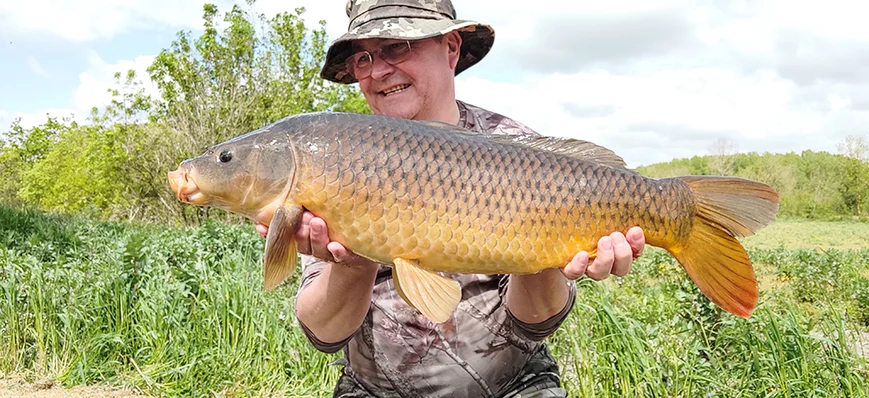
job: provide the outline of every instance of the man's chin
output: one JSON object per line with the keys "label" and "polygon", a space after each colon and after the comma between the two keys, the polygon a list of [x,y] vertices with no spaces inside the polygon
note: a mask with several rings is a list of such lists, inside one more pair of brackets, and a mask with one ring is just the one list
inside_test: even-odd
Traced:
{"label": "man's chin", "polygon": [[411,109],[411,107],[408,107],[406,103],[398,103],[396,104],[387,104],[379,109],[379,112],[375,112],[385,116],[407,119],[414,119],[418,112]]}
{"label": "man's chin", "polygon": [[414,97],[405,93],[398,93],[386,97],[382,96],[377,99],[377,104],[374,113],[397,118],[412,119],[418,114],[420,110],[419,101]]}

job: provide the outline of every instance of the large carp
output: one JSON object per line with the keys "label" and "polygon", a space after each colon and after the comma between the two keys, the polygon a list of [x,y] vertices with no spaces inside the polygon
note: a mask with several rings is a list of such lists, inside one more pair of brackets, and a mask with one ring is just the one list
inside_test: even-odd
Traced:
{"label": "large carp", "polygon": [[779,195],[767,184],[734,177],[690,176],[658,179],[646,178],[626,168],[623,160],[611,151],[585,141],[562,138],[475,134],[446,123],[413,121],[374,115],[318,113],[292,116],[210,148],[201,156],[184,161],[177,170],[168,173],[169,184],[182,202],[221,208],[269,225],[264,257],[265,289],[273,289],[294,272],[297,262],[294,235],[305,209],[322,218],[328,226],[331,238],[361,256],[393,267],[395,287],[406,302],[434,321],[443,322],[449,318],[461,298],[459,283],[439,273],[527,274],[566,265],[578,251],[588,251],[593,258],[599,237],[637,225],[643,228],[647,243],[665,249],[675,257],[704,294],[724,310],[748,318],[759,296],[751,262],[736,237],[749,236],[776,218]]}

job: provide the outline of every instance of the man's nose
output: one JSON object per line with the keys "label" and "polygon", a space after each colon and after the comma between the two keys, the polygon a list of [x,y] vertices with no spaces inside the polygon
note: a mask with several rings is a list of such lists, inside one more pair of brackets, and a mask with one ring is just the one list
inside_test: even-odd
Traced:
{"label": "man's nose", "polygon": [[378,56],[374,56],[372,62],[372,66],[371,77],[378,80],[382,79],[390,75],[395,71],[395,67],[382,59]]}

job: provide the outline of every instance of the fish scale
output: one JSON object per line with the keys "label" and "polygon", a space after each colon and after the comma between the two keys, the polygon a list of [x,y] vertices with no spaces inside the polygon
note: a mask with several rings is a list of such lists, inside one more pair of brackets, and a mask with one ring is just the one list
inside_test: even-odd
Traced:
{"label": "fish scale", "polygon": [[296,270],[296,242],[293,237],[306,210],[325,220],[331,239],[364,257],[392,266],[396,290],[409,304],[439,323],[447,320],[462,296],[458,284],[441,273],[528,274],[565,266],[580,250],[595,254],[600,237],[635,226],[642,226],[647,244],[663,248],[675,257],[704,294],[723,309],[744,317],[750,316],[759,297],[753,267],[737,238],[750,235],[776,219],[779,196],[768,184],[736,177],[686,176],[660,179],[646,178],[625,167],[622,159],[607,149],[582,140],[478,134],[445,123],[413,121],[374,115],[316,113],[289,117],[261,129],[214,146],[197,158],[187,160],[167,176],[179,199],[195,205],[221,207],[269,226],[264,259],[265,288],[272,290]]}
{"label": "fish scale", "polygon": [[[422,268],[450,272],[497,273],[534,273],[542,269],[565,265],[580,250],[593,251],[598,237],[636,225],[643,225],[648,243],[661,246],[666,238],[674,241],[685,240],[690,230],[694,204],[690,196],[678,194],[688,188],[678,180],[646,180],[630,171],[542,151],[529,151],[517,145],[494,145],[484,137],[457,132],[442,132],[431,126],[390,122],[371,126],[366,124],[316,132],[318,140],[347,143],[343,145],[297,145],[298,148],[318,148],[314,151],[300,151],[298,181],[341,181],[337,183],[298,185],[297,202],[325,220],[336,240],[365,253],[379,253],[374,259],[387,264],[397,257],[419,260]],[[324,157],[339,159],[333,163],[317,162]],[[350,199],[365,196],[364,205]],[[449,230],[452,238],[440,243]],[[672,200],[672,210],[663,204]],[[651,211],[625,211],[645,208]],[[376,236],[386,233],[385,241]],[[386,152],[386,162],[380,158]]]}

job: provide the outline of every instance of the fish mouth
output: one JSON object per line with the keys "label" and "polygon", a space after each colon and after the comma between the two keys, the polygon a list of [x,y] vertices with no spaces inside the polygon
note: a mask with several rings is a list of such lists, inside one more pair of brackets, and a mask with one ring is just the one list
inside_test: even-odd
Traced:
{"label": "fish mouth", "polygon": [[179,201],[191,204],[204,204],[208,202],[207,198],[199,189],[195,182],[189,178],[189,173],[187,169],[179,169],[168,172],[168,182],[171,188],[176,194],[177,198]]}

